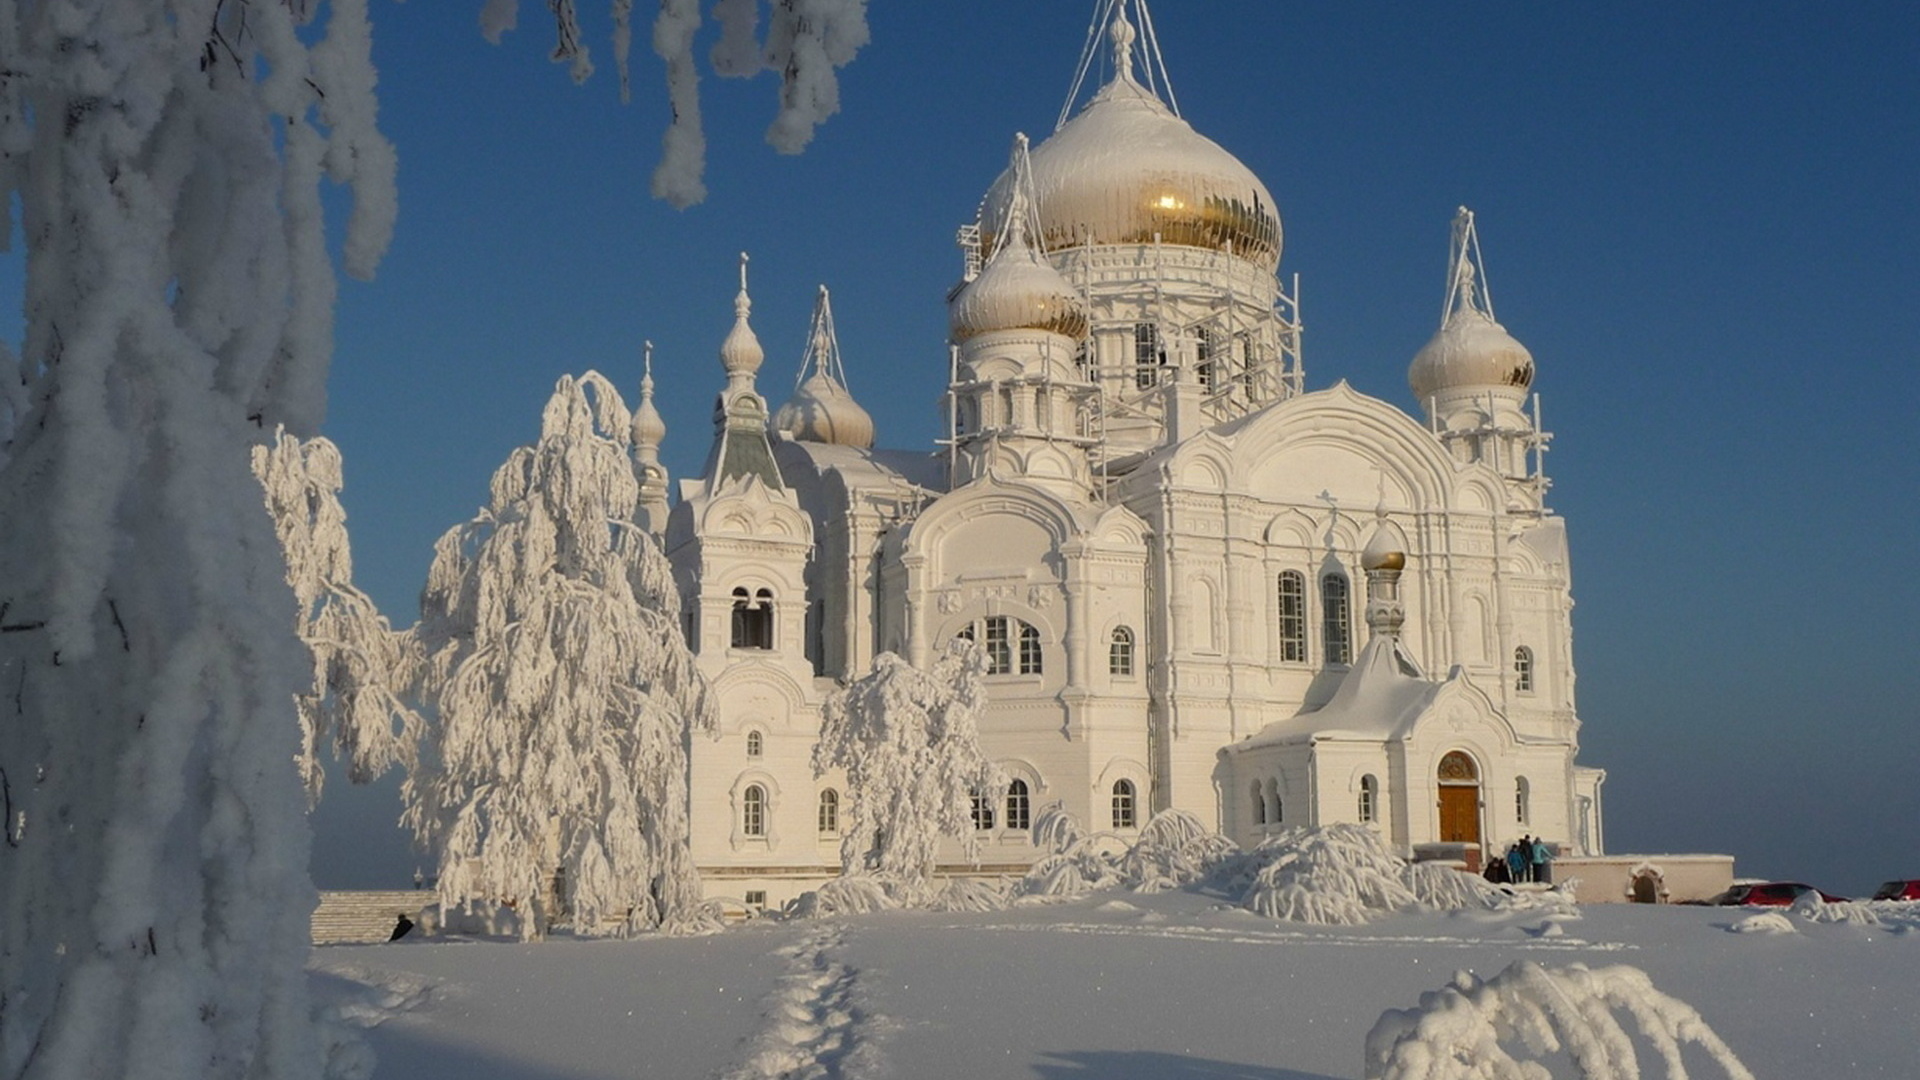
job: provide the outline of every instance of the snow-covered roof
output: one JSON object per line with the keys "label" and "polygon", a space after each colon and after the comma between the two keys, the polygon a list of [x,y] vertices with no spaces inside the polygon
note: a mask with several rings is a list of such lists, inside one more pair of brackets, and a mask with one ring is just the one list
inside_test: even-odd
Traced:
{"label": "snow-covered roof", "polygon": [[837,474],[848,489],[898,488],[903,485],[935,491],[943,490],[947,483],[945,458],[922,451],[872,448],[793,439],[781,439],[774,452],[783,469],[794,483],[800,483],[796,470],[818,475]]}
{"label": "snow-covered roof", "polygon": [[1392,636],[1376,633],[1341,680],[1331,699],[1322,708],[1268,724],[1249,738],[1225,747],[1228,753],[1241,753],[1262,747],[1295,744],[1332,737],[1383,741],[1406,736],[1448,683],[1425,678]]}

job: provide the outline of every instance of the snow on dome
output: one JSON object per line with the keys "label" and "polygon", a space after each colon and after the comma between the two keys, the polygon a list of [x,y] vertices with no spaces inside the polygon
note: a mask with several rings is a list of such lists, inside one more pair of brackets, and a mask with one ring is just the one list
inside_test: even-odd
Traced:
{"label": "snow on dome", "polygon": [[1405,568],[1406,557],[1393,533],[1386,527],[1376,527],[1361,555],[1361,566],[1364,571],[1384,570],[1399,571]]}
{"label": "snow on dome", "polygon": [[663,418],[653,403],[654,382],[651,373],[652,342],[648,340],[645,344],[644,374],[641,384],[641,399],[633,413],[630,432],[633,443],[639,447],[658,447],[664,440],[667,430]]}
{"label": "snow on dome", "polygon": [[875,430],[871,415],[857,403],[846,389],[821,372],[816,371],[802,382],[791,399],[778,410],[774,419],[774,429],[789,433],[797,440],[867,448],[873,445]]}
{"label": "snow on dome", "polygon": [[[1086,244],[1151,244],[1157,235],[1164,244],[1228,250],[1274,271],[1280,260],[1282,232],[1274,200],[1260,179],[1237,158],[1198,132],[1134,76],[1130,55],[1133,29],[1121,17],[1112,24],[1117,72],[1078,114],[1030,152],[1040,245],[1050,252]],[[1010,168],[997,179],[985,197],[981,224],[982,250],[991,250],[993,238],[1004,228],[1014,172]]]}
{"label": "snow on dome", "polygon": [[856,402],[848,390],[833,323],[829,291],[823,284],[819,289],[812,320],[807,351],[803,356],[794,396],[778,410],[773,419],[773,430],[786,432],[799,441],[840,445],[866,449],[874,445],[875,427],[871,415]]}
{"label": "snow on dome", "polygon": [[1536,368],[1531,354],[1495,320],[1487,289],[1471,212],[1463,207],[1456,213],[1449,289],[1442,326],[1414,358],[1409,369],[1409,384],[1418,401],[1426,402],[1437,395],[1457,390],[1496,390],[1519,396],[1531,386]]}
{"label": "snow on dome", "polygon": [[949,302],[950,340],[957,344],[977,335],[999,330],[1024,329],[1046,330],[1072,338],[1083,337],[1089,324],[1082,300],[1071,284],[1034,248],[1028,226],[1033,216],[1031,169],[1025,135],[1016,135],[999,217],[1004,224],[998,233],[1001,239],[982,271]]}
{"label": "snow on dome", "polygon": [[723,368],[729,376],[751,378],[764,362],[764,351],[748,321],[751,307],[746,278],[748,257],[743,252],[740,257],[740,290],[734,302],[736,322],[722,343],[720,352]]}

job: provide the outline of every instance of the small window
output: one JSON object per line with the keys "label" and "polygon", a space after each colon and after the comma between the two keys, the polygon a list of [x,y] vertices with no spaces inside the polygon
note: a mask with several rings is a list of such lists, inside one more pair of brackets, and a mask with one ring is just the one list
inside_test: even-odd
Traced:
{"label": "small window", "polygon": [[1006,798],[1006,825],[1009,830],[1028,830],[1031,826],[1030,795],[1028,784],[1023,779],[1013,779],[1009,785]]}
{"label": "small window", "polygon": [[731,644],[734,649],[773,649],[773,597],[770,590],[761,589],[751,597],[745,588],[737,588],[732,592]]}
{"label": "small window", "polygon": [[1277,780],[1269,778],[1265,785],[1267,800],[1270,805],[1269,817],[1272,824],[1284,824],[1284,808],[1279,792],[1279,786]]}
{"label": "small window", "polygon": [[1022,621],[1017,620],[1019,628],[1019,641],[1018,664],[1019,673],[1025,675],[1036,675],[1042,673],[1042,653],[1039,633],[1035,627]]}
{"label": "small window", "polygon": [[1134,785],[1131,780],[1123,779],[1115,782],[1112,788],[1111,803],[1111,815],[1112,827],[1118,829],[1129,829],[1137,827],[1136,793]]}
{"label": "small window", "polygon": [[1280,661],[1290,663],[1304,663],[1307,659],[1307,627],[1305,577],[1299,571],[1284,571],[1278,577],[1278,622]]}
{"label": "small window", "polygon": [[1516,780],[1515,797],[1516,821],[1523,826],[1529,824],[1530,810],[1530,783],[1525,777],[1521,777]]}
{"label": "small window", "polygon": [[1158,327],[1150,323],[1141,323],[1134,326],[1134,350],[1135,384],[1138,389],[1149,389],[1156,384],[1162,360],[1162,352]]}
{"label": "small window", "polygon": [[1343,665],[1351,663],[1351,619],[1349,607],[1349,581],[1343,574],[1329,573],[1321,579],[1323,611],[1323,636],[1325,640],[1326,662],[1332,665]]}
{"label": "small window", "polygon": [[1373,823],[1377,821],[1378,785],[1375,777],[1370,774],[1362,777],[1360,783],[1358,806],[1359,820],[1363,823]]}
{"label": "small window", "polygon": [[1264,825],[1268,823],[1267,814],[1267,806],[1264,785],[1258,779],[1252,783],[1249,807],[1251,811],[1253,824],[1258,825]]}
{"label": "small window", "polygon": [[763,753],[763,734],[759,731],[754,730],[746,732],[746,753],[748,758],[760,758]]}
{"label": "small window", "polygon": [[1218,368],[1226,356],[1225,338],[1218,329],[1203,328],[1196,331],[1195,339],[1196,374],[1198,385],[1205,391],[1212,392],[1220,383]]}
{"label": "small window", "polygon": [[1130,628],[1122,626],[1114,628],[1110,640],[1109,662],[1110,676],[1132,676],[1134,672],[1134,635]]}
{"label": "small window", "polygon": [[973,826],[976,831],[988,831],[994,829],[994,810],[991,800],[983,793],[976,789],[971,793]]}
{"label": "small window", "polygon": [[752,915],[758,915],[764,913],[767,905],[767,895],[765,890],[746,890],[744,894],[744,905]]}
{"label": "small window", "polygon": [[741,803],[742,819],[742,833],[749,837],[766,837],[766,793],[764,788],[758,784],[750,784],[742,793]]}
{"label": "small window", "polygon": [[984,638],[988,664],[987,675],[1008,675],[1012,669],[1011,647],[1009,637],[1009,618],[1002,616],[994,616],[985,620]]}
{"label": "small window", "polygon": [[819,834],[823,836],[836,836],[839,831],[839,797],[836,790],[831,788],[820,791],[817,814],[817,826]]}
{"label": "small window", "polygon": [[1534,691],[1534,658],[1530,648],[1523,645],[1515,649],[1513,661],[1514,669],[1514,687],[1517,692],[1528,693]]}

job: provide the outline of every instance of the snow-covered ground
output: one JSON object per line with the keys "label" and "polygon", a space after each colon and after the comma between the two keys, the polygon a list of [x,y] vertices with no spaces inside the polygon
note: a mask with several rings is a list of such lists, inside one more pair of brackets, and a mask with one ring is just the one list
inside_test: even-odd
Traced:
{"label": "snow-covered ground", "polygon": [[[1362,1076],[1364,1039],[1384,1010],[1411,1008],[1463,969],[1489,978],[1516,962],[1640,968],[1659,990],[1693,1006],[1756,1077],[1920,1077],[1920,905],[1872,905],[1879,925],[1756,916],[1750,908],[1587,906],[1571,917],[1538,912],[1395,915],[1358,927],[1324,927],[1274,921],[1200,893],[1107,891],[1062,902],[976,914],[890,912],[826,920],[756,920],[707,937],[531,943],[419,942],[315,949],[310,968],[320,999],[358,1027],[380,1061],[375,1076],[427,1080],[593,1080],[619,1078],[893,1077],[1046,1080],[1319,1080]],[[1691,1049],[1685,1061],[1694,1080],[1726,1074]],[[1667,1075],[1642,1043],[1642,1076]],[[1566,1061],[1546,1058],[1557,1077],[1574,1075]]]}

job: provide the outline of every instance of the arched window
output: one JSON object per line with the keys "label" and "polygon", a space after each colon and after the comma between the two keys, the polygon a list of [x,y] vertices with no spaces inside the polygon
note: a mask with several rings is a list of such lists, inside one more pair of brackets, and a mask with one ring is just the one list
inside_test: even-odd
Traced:
{"label": "arched window", "polygon": [[731,644],[733,648],[748,649],[773,649],[773,597],[771,591],[763,588],[751,597],[745,588],[735,588],[732,593]]}
{"label": "arched window", "polygon": [[1035,627],[1022,621],[1016,620],[1019,628],[1018,635],[1019,640],[1018,663],[1019,673],[1025,675],[1036,675],[1042,673],[1042,653],[1039,633]]}
{"label": "arched window", "polygon": [[1278,578],[1278,629],[1281,662],[1304,663],[1307,659],[1307,622],[1305,584],[1304,575],[1297,571],[1283,571]]}
{"label": "arched window", "polygon": [[985,619],[985,647],[988,665],[987,675],[1008,675],[1012,669],[1012,661],[1008,618],[1004,616],[995,616]]}
{"label": "arched window", "polygon": [[1361,823],[1373,823],[1377,820],[1378,802],[1378,782],[1372,774],[1361,777],[1358,801],[1358,816]]}
{"label": "arched window", "polygon": [[1255,780],[1251,788],[1250,808],[1254,825],[1264,825],[1268,823],[1267,814],[1267,807],[1264,787],[1261,781]]}
{"label": "arched window", "polygon": [[1134,672],[1134,635],[1130,628],[1122,626],[1113,630],[1110,639],[1109,664],[1110,676],[1132,676]]}
{"label": "arched window", "polygon": [[1280,798],[1278,780],[1270,778],[1265,783],[1265,793],[1270,806],[1269,819],[1272,824],[1281,824],[1285,821],[1283,804]]}
{"label": "arched window", "polygon": [[1129,829],[1137,827],[1137,813],[1135,788],[1131,780],[1121,779],[1113,784],[1111,798],[1111,815],[1112,827],[1118,829]]}
{"label": "arched window", "polygon": [[977,831],[987,831],[994,828],[994,810],[991,800],[980,790],[976,789],[971,792],[973,828]]}
{"label": "arched window", "polygon": [[1530,693],[1534,688],[1534,660],[1532,650],[1523,644],[1515,649],[1513,658],[1514,676],[1514,688],[1517,692]]}
{"label": "arched window", "polygon": [[1351,638],[1351,621],[1349,605],[1349,581],[1342,573],[1328,573],[1321,578],[1323,614],[1323,636],[1325,643],[1325,659],[1328,664],[1350,664],[1352,659]]}
{"label": "arched window", "polygon": [[1150,388],[1156,384],[1161,363],[1161,347],[1158,326],[1150,323],[1141,323],[1134,326],[1134,352],[1135,384],[1138,389]]}
{"label": "arched window", "polygon": [[763,753],[763,736],[761,732],[756,730],[749,730],[746,735],[746,753],[749,758],[760,758]]}
{"label": "arched window", "polygon": [[1029,788],[1024,780],[1015,778],[1009,784],[1006,799],[1006,827],[1012,830],[1028,830],[1031,826],[1030,795]]}
{"label": "arched window", "polygon": [[741,831],[744,836],[762,838],[767,835],[766,807],[766,791],[760,784],[750,784],[743,790],[741,798]]}
{"label": "arched window", "polygon": [[835,789],[828,788],[820,792],[817,810],[817,831],[823,836],[837,835],[839,831],[838,813],[839,809],[839,796]]}
{"label": "arched window", "polygon": [[1525,777],[1521,777],[1516,780],[1515,797],[1516,821],[1519,825],[1528,825],[1530,816],[1530,783]]}

